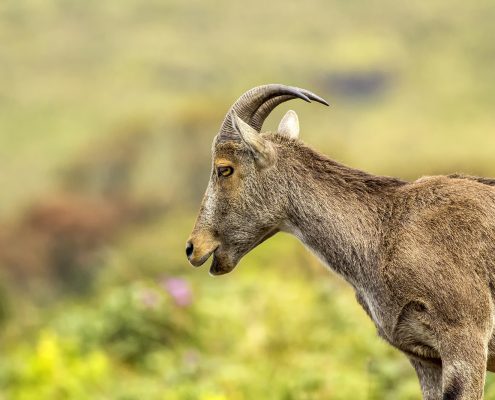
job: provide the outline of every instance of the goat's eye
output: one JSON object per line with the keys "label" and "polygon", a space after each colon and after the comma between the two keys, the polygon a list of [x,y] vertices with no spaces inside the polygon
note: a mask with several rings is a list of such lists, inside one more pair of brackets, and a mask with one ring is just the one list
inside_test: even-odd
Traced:
{"label": "goat's eye", "polygon": [[220,177],[227,177],[231,175],[234,171],[234,169],[230,166],[219,166],[217,169],[217,175]]}

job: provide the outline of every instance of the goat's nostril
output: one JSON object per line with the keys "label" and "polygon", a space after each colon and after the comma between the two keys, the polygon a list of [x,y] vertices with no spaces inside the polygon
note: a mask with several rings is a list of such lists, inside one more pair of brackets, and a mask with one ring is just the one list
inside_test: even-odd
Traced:
{"label": "goat's nostril", "polygon": [[186,255],[189,259],[193,253],[194,247],[192,243],[193,242],[188,241],[186,244]]}

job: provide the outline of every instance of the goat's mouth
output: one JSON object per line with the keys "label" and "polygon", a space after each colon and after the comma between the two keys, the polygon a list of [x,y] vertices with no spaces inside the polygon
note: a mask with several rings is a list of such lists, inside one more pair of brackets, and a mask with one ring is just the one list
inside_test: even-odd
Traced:
{"label": "goat's mouth", "polygon": [[213,258],[209,271],[209,273],[213,276],[223,275],[228,273],[232,271],[235,267],[237,263],[230,263],[226,262],[219,256],[217,256],[214,252],[213,257]]}
{"label": "goat's mouth", "polygon": [[235,256],[229,256],[228,252],[223,252],[221,246],[217,247],[213,253],[213,258],[212,263],[210,267],[209,273],[213,276],[223,275],[228,273],[232,271],[236,266],[242,257],[250,251],[271,237],[279,231],[278,227],[277,229],[269,230],[269,232],[262,236],[246,249],[238,252]]}

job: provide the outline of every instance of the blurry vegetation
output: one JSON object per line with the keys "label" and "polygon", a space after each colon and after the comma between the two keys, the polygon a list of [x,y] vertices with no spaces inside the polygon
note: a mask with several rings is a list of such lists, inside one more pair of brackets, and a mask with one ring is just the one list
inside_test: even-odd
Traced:
{"label": "blurry vegetation", "polygon": [[[232,274],[216,279],[186,264],[183,249],[210,172],[209,152],[212,140],[230,104],[245,90],[261,83],[278,82],[305,87],[330,100],[330,109],[295,101],[289,105],[300,114],[302,139],[338,160],[371,172],[413,179],[424,174],[461,172],[495,177],[495,74],[495,3],[489,0],[470,2],[439,0],[408,4],[387,0],[378,4],[359,1],[251,2],[249,6],[235,2],[136,0],[96,2],[56,0],[5,0],[0,3],[0,159],[0,321],[1,327],[0,400],[49,399],[169,399],[173,400],[316,399],[419,399],[419,386],[406,358],[377,338],[374,327],[357,304],[350,287],[328,271],[293,238],[279,234],[246,257]],[[288,106],[281,106],[266,123],[271,130]],[[495,397],[495,380],[489,376],[486,398]]]}
{"label": "blurry vegetation", "polygon": [[14,222],[6,223],[0,234],[0,261],[6,274],[13,278],[20,287],[29,288],[35,295],[38,288],[46,289],[46,279],[51,283],[47,286],[52,293],[58,283],[72,292],[87,291],[93,280],[94,270],[105,261],[97,255],[123,231],[153,220],[166,210],[166,199],[155,196],[137,199],[133,189],[133,174],[149,133],[139,129],[133,129],[119,135],[116,141],[114,137],[107,143],[99,143],[86,155],[73,161],[64,171],[60,189],[30,205],[24,212],[23,216]]}

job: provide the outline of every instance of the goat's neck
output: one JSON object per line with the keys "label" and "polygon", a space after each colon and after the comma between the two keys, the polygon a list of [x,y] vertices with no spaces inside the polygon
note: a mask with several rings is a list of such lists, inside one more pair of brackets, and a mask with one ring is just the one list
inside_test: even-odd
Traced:
{"label": "goat's neck", "polygon": [[318,158],[306,167],[293,168],[289,183],[291,190],[288,206],[288,217],[285,228],[296,236],[334,270],[356,287],[366,282],[377,263],[379,247],[386,225],[387,216],[390,211],[392,189],[403,183],[391,178],[376,177],[357,170],[350,169],[318,155]]}

